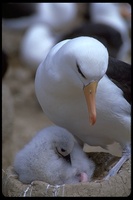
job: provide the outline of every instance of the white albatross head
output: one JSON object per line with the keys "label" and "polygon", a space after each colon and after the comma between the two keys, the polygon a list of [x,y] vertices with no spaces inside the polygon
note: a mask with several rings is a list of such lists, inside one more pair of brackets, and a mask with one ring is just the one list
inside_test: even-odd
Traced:
{"label": "white albatross head", "polygon": [[[42,81],[45,81],[44,79],[48,79],[45,83],[48,81],[46,90],[52,92],[54,99],[54,94],[59,96],[61,92],[60,98],[64,98],[62,92],[70,93],[67,95],[71,96],[71,94],[76,92],[76,88],[79,91],[83,90],[87,104],[89,115],[89,121],[92,126],[96,121],[96,114],[95,95],[98,82],[105,74],[108,66],[108,60],[109,56],[106,47],[100,42],[98,40],[91,37],[82,36],[72,39],[63,41],[55,45],[51,50],[44,61],[41,64],[37,73],[36,79],[35,81],[36,93],[41,104],[43,104],[42,94],[40,90],[41,85],[44,85]],[[44,78],[44,74],[48,75]],[[40,86],[38,85],[40,80]],[[42,70],[45,69],[45,71]],[[40,100],[39,98],[40,95]]]}

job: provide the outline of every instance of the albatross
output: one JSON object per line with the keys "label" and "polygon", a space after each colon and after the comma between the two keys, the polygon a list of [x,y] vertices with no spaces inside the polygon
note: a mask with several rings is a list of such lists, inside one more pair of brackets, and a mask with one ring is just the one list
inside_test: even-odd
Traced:
{"label": "albatross", "polygon": [[54,46],[39,66],[36,73],[35,82],[35,90],[37,98],[45,114],[51,121],[57,125],[65,128],[73,134],[79,141],[82,146],[85,143],[92,146],[100,146],[103,148],[107,149],[109,144],[111,144],[116,141],[122,146],[122,156],[118,162],[109,172],[105,179],[107,180],[111,176],[115,176],[125,161],[130,158],[131,144],[131,99],[130,95],[131,89],[130,90],[131,78],[131,68],[129,64],[123,62],[110,57],[106,48],[100,41],[91,37],[82,36],[72,39],[62,41]]}

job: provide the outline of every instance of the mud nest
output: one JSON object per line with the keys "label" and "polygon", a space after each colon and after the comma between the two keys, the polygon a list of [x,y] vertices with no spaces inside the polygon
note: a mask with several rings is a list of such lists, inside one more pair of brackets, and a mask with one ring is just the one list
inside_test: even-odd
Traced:
{"label": "mud nest", "polygon": [[113,177],[109,178],[109,180],[103,180],[103,177],[107,174],[108,170],[112,167],[119,158],[111,155],[109,153],[105,153],[101,152],[97,153],[93,153],[89,153],[88,156],[92,158],[96,164],[96,169],[94,173],[93,179],[91,182],[74,184],[57,185],[55,186],[49,184],[41,181],[34,181],[30,184],[24,184],[18,180],[17,174],[15,172],[12,166],[9,166],[2,174],[2,191],[4,196],[9,197],[50,197],[55,196],[62,197],[60,196],[83,197],[87,196],[90,197],[116,197],[129,196],[131,191],[131,160],[128,160],[122,167],[117,175]]}

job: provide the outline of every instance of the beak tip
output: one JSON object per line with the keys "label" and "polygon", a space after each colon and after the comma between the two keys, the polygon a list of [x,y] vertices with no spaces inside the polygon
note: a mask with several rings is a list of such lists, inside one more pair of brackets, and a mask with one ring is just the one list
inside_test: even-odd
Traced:
{"label": "beak tip", "polygon": [[90,121],[90,124],[91,126],[95,124],[96,120],[96,117],[91,118],[93,117],[91,117],[89,121]]}

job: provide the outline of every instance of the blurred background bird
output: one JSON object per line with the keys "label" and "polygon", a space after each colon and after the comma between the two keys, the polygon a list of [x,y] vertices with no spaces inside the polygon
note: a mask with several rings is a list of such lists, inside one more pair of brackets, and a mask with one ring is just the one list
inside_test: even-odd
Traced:
{"label": "blurred background bird", "polygon": [[[38,65],[46,56],[51,48],[57,43],[62,40],[67,39],[73,38],[79,36],[88,36],[93,37],[97,39],[103,43],[107,48],[110,55],[124,61],[127,57],[131,47],[130,35],[130,28],[129,24],[130,20],[130,5],[118,3],[89,3],[85,4],[71,3],[2,3],[2,24],[3,28],[8,29],[19,31],[23,31],[23,37],[19,49],[19,53],[21,61],[26,65],[36,70]],[[83,13],[82,20],[79,20],[80,12],[79,6],[83,7]],[[44,57],[41,55],[44,54]]]}

